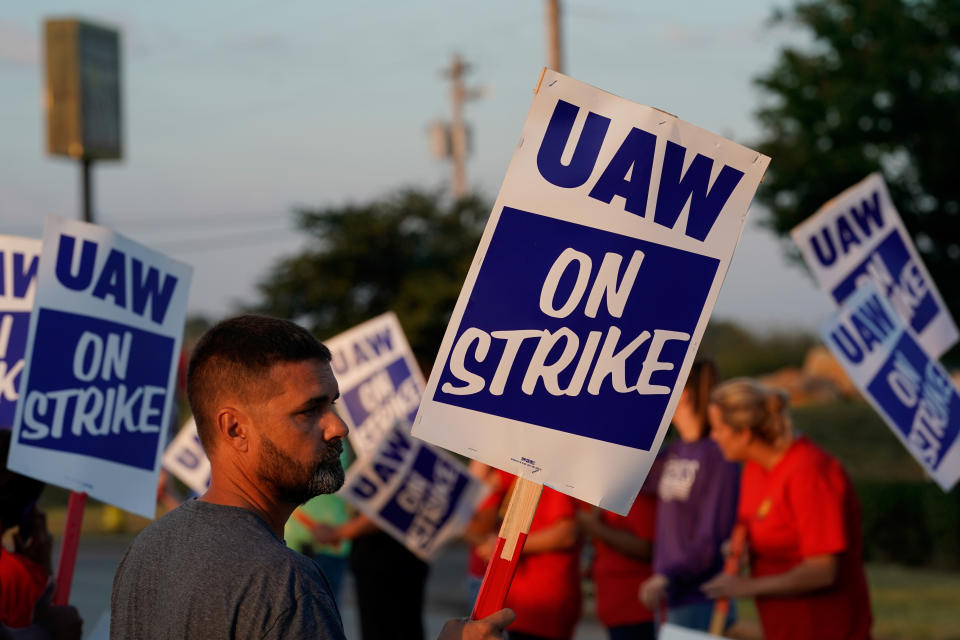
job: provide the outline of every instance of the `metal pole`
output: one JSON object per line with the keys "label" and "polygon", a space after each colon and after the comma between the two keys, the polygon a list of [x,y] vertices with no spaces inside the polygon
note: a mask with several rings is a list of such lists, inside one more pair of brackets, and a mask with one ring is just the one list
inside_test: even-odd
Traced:
{"label": "metal pole", "polygon": [[91,183],[92,159],[85,156],[81,158],[82,188],[82,220],[88,223],[93,223],[92,192]]}
{"label": "metal pole", "polygon": [[547,5],[546,9],[547,17],[547,26],[548,67],[563,74],[562,36],[560,25],[561,9],[560,4],[560,0],[547,0]]}

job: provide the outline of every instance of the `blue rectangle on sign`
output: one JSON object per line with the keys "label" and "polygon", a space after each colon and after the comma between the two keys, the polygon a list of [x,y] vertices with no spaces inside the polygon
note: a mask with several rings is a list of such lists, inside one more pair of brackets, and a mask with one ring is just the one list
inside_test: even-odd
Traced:
{"label": "blue rectangle on sign", "polygon": [[451,516],[468,484],[468,478],[456,467],[439,457],[427,447],[422,447],[418,452],[413,464],[394,495],[380,510],[379,515],[395,526],[410,540],[421,548],[428,548],[433,539]]}
{"label": "blue rectangle on sign", "polygon": [[402,355],[382,369],[369,376],[343,395],[343,402],[356,428],[362,429],[366,426],[374,423],[384,430],[392,426],[398,418],[413,423],[419,404],[421,390],[406,361]]}
{"label": "blue rectangle on sign", "polygon": [[934,470],[938,467],[944,455],[960,435],[960,399],[950,379],[944,373],[915,342],[910,335],[905,332],[891,352],[890,356],[867,387],[868,392],[883,409],[897,429],[919,452],[922,460]]}
{"label": "blue rectangle on sign", "polygon": [[832,296],[839,305],[859,288],[858,280],[866,276],[870,277],[880,291],[893,302],[898,311],[905,313],[910,325],[917,334],[921,333],[939,312],[939,308],[931,292],[931,283],[926,283],[922,270],[912,259],[910,254],[899,231],[895,228],[849,275],[834,288]]}
{"label": "blue rectangle on sign", "polygon": [[0,429],[11,429],[14,423],[17,397],[17,389],[21,380],[30,318],[30,312],[1,312],[0,317]]}
{"label": "blue rectangle on sign", "polygon": [[719,259],[507,207],[501,213],[432,399],[443,403],[634,448],[650,450],[719,266]]}
{"label": "blue rectangle on sign", "polygon": [[22,393],[23,410],[18,438],[19,444],[57,450],[89,456],[148,470],[154,469],[166,400],[174,345],[174,339],[96,318],[40,308],[33,351],[31,355],[29,385]]}

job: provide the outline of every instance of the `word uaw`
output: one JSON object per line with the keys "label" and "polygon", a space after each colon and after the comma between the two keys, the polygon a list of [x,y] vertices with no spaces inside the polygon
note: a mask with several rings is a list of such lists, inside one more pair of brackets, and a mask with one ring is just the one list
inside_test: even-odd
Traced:
{"label": "word uaw", "polygon": [[72,372],[75,379],[82,382],[105,382],[109,385],[101,384],[43,392],[35,389],[24,398],[23,427],[19,436],[27,441],[49,438],[61,439],[67,427],[73,436],[118,434],[122,430],[132,432],[159,433],[166,391],[165,387],[146,385],[130,388],[122,381],[126,379],[133,337],[130,332],[107,334],[106,339],[95,333],[88,331],[82,333],[74,352]]}
{"label": "word uaw", "polygon": [[[542,329],[519,329],[488,332],[475,327],[467,328],[459,337],[451,352],[449,372],[464,385],[444,383],[440,390],[450,395],[471,395],[487,389],[491,395],[502,395],[523,344],[526,340],[536,341],[536,348],[526,363],[520,388],[525,395],[532,395],[540,382],[552,396],[578,396],[585,389],[588,394],[598,395],[607,378],[616,392],[649,395],[670,394],[671,387],[650,383],[654,372],[674,369],[674,363],[658,360],[668,341],[689,341],[690,333],[665,329],[643,330],[630,336],[625,344],[621,343],[622,329],[610,325],[605,331],[592,330],[582,337],[566,326],[553,331]],[[568,247],[558,256],[544,280],[539,301],[539,309],[550,318],[566,318],[577,309],[587,293],[582,313],[589,318],[596,318],[602,302],[606,302],[607,313],[614,318],[621,318],[644,257],[643,251],[635,250],[619,283],[618,278],[623,256],[610,252],[606,253],[591,286],[592,261],[589,255]],[[467,367],[467,357],[472,347],[474,362],[483,363],[490,351],[493,340],[502,341],[499,361],[490,382]],[[560,280],[571,268],[576,270],[576,281],[566,300],[558,308],[556,296]],[[645,346],[647,351],[637,377],[628,380],[627,360]],[[561,344],[563,350],[552,361],[548,361]],[[564,385],[560,379],[569,376],[569,381]]]}

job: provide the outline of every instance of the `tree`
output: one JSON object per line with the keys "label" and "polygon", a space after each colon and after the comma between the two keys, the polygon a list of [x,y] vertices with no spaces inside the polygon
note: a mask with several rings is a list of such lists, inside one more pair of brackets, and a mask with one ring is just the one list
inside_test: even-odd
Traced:
{"label": "tree", "polygon": [[433,362],[490,209],[477,195],[450,202],[438,193],[408,189],[368,203],[295,211],[299,228],[311,237],[311,244],[300,253],[280,260],[258,287],[263,300],[256,310],[297,320],[324,339],[389,310],[396,312],[417,358],[426,365]]}
{"label": "tree", "polygon": [[772,373],[784,367],[802,367],[808,350],[818,342],[814,336],[801,332],[777,332],[765,334],[758,334],[732,321],[714,317],[708,324],[698,351],[698,357],[707,357],[713,359],[717,365],[722,379],[744,376],[757,376]]}
{"label": "tree", "polygon": [[784,48],[772,70],[756,79],[768,101],[757,113],[764,134],[757,148],[773,159],[757,197],[770,207],[769,225],[782,236],[838,193],[875,171],[882,171],[894,201],[923,258],[955,318],[960,318],[960,180],[956,175],[956,156],[960,141],[957,116],[960,111],[960,4],[953,0],[814,0],[797,3],[790,11],[776,13],[774,21],[791,22],[810,32],[814,43],[811,49]]}

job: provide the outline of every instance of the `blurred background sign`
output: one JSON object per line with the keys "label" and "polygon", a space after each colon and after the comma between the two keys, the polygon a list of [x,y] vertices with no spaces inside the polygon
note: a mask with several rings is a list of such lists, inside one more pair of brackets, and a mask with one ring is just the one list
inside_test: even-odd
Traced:
{"label": "blurred background sign", "polygon": [[119,31],[74,19],[50,19],[45,21],[46,81],[45,104],[47,119],[48,149],[51,154],[90,159],[120,159],[122,155]]}

